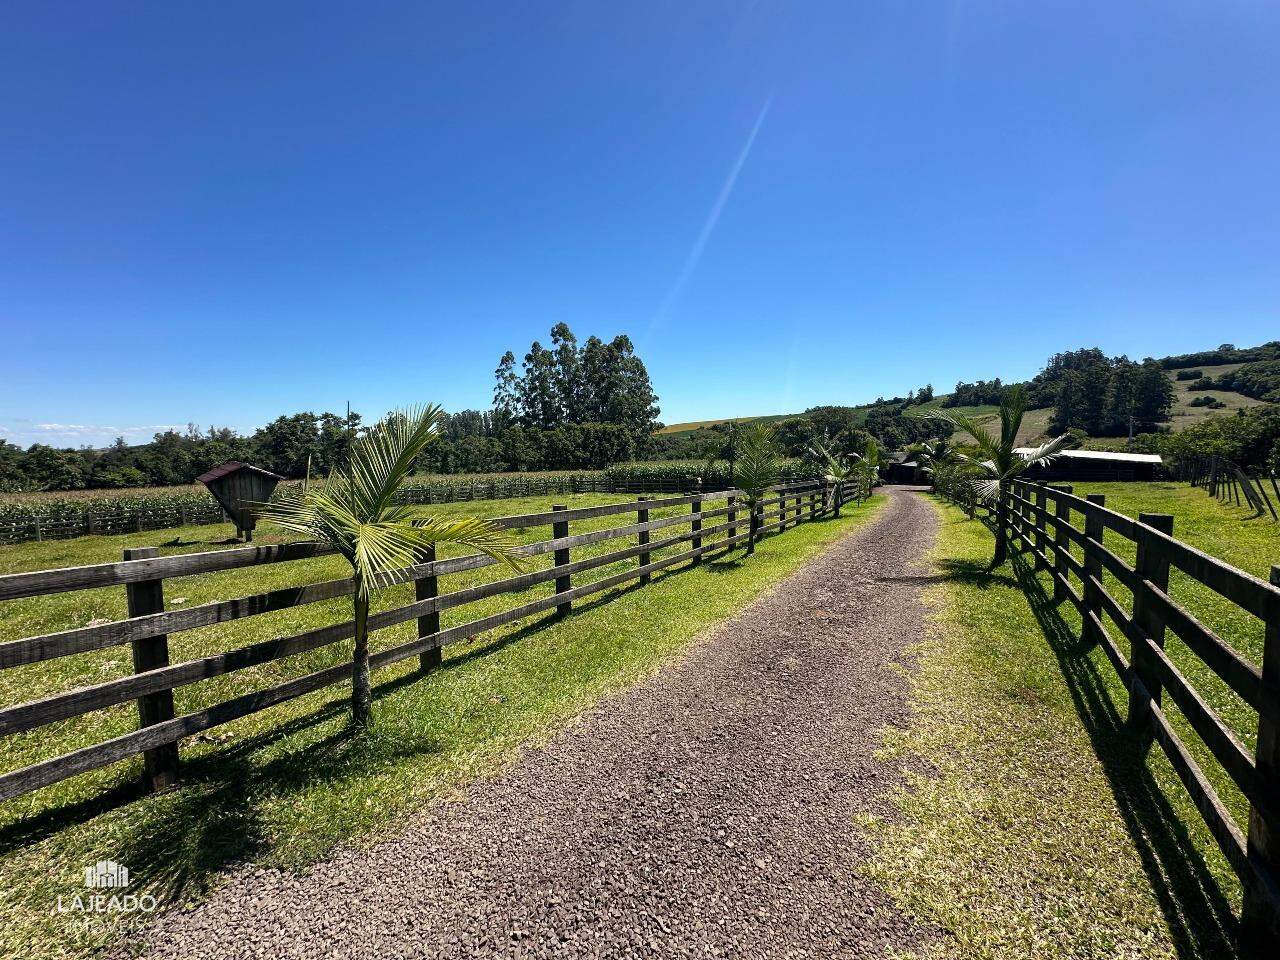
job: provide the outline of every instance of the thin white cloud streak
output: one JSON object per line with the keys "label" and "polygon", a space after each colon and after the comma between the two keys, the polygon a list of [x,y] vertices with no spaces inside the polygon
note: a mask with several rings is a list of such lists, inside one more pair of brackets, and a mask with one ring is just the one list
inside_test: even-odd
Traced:
{"label": "thin white cloud streak", "polygon": [[675,282],[669,290],[646,333],[646,340],[679,299],[698,266],[709,240],[732,193],[772,104],[774,97],[770,96],[761,109],[746,141],[724,181],[714,204]]}

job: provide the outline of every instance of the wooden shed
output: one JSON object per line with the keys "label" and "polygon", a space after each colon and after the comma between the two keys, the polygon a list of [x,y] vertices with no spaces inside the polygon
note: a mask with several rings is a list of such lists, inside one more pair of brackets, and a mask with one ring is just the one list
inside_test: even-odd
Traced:
{"label": "wooden shed", "polygon": [[198,482],[203,483],[236,525],[238,535],[251,542],[256,519],[250,508],[250,504],[268,501],[277,485],[284,478],[267,470],[238,461],[229,461],[211,470],[197,478]]}
{"label": "wooden shed", "polygon": [[923,482],[920,472],[918,462],[911,458],[908,453],[900,451],[890,454],[888,464],[882,469],[885,482],[892,485],[904,484],[909,485],[915,485]]}

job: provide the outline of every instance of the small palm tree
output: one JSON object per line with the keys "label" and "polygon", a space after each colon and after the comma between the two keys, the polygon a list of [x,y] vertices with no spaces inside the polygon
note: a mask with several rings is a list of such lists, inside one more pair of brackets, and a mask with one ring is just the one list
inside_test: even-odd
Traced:
{"label": "small palm tree", "polygon": [[760,524],[759,511],[760,504],[770,487],[778,483],[781,477],[780,453],[776,444],[772,429],[760,424],[752,424],[737,429],[736,444],[736,457],[732,473],[734,486],[744,494],[749,506],[749,533],[746,555],[753,554]]}
{"label": "small palm tree", "polygon": [[921,473],[933,478],[935,487],[940,474],[943,473],[957,461],[957,452],[949,439],[943,438],[932,441],[926,441],[918,445],[913,451]]}
{"label": "small palm tree", "polygon": [[834,516],[839,517],[842,504],[843,484],[851,479],[865,476],[867,481],[867,489],[870,490],[873,480],[870,474],[871,469],[878,468],[878,448],[873,438],[869,438],[863,453],[850,453],[843,455],[834,453],[827,444],[816,440],[810,445],[809,454],[820,463],[825,472],[825,479],[833,485]]}
{"label": "small palm tree", "polygon": [[1006,390],[1000,405],[1000,437],[991,436],[982,425],[969,416],[941,413],[931,415],[949,423],[968,434],[974,448],[974,453],[956,453],[957,458],[970,466],[981,479],[975,481],[975,491],[981,498],[996,501],[995,551],[991,566],[995,568],[1006,561],[1008,548],[1007,529],[1008,516],[1007,495],[1011,481],[1032,466],[1048,463],[1069,447],[1072,437],[1064,434],[1025,454],[1018,453],[1016,440],[1028,403],[1025,389],[1019,385]]}
{"label": "small palm tree", "polygon": [[368,619],[370,591],[389,584],[393,571],[425,562],[434,556],[436,544],[452,543],[471,547],[517,567],[514,540],[491,522],[475,518],[442,518],[413,516],[409,507],[394,502],[396,492],[410,473],[416,458],[438,435],[443,419],[442,408],[432,405],[394,412],[350,444],[345,470],[335,470],[326,483],[289,493],[272,502],[254,505],[259,518],[332,546],[352,568],[354,630],[352,715],[355,725],[367,726],[372,711],[368,640]]}
{"label": "small palm tree", "polygon": [[866,441],[860,457],[862,468],[865,474],[865,487],[868,496],[879,481],[880,459],[880,450],[875,437],[869,436]]}

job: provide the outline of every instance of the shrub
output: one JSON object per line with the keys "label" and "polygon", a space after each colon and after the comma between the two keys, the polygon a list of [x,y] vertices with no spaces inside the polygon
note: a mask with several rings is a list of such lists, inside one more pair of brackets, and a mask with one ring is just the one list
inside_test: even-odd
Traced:
{"label": "shrub", "polygon": [[1238,411],[1236,415],[1205,419],[1176,434],[1152,435],[1140,445],[1135,437],[1135,449],[1141,447],[1175,461],[1210,455],[1220,456],[1249,469],[1264,468],[1280,440],[1280,406],[1260,406],[1247,410]]}
{"label": "shrub", "polygon": [[1194,407],[1221,408],[1225,408],[1226,404],[1222,401],[1215,397],[1209,396],[1202,396],[1196,398],[1190,402],[1189,406]]}
{"label": "shrub", "polygon": [[1189,370],[1181,370],[1176,373],[1176,380],[1181,381],[1196,380],[1204,377],[1203,371],[1198,369],[1191,369]]}

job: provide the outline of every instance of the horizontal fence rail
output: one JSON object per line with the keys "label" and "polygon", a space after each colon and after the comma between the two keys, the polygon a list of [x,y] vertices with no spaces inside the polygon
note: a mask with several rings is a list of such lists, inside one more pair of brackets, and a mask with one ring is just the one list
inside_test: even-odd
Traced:
{"label": "horizontal fence rail", "polygon": [[[350,660],[183,715],[175,715],[173,691],[194,683],[333,645],[354,636],[353,623],[349,620],[175,664],[169,662],[168,637],[180,632],[352,595],[351,579],[328,580],[180,609],[165,609],[165,580],[269,564],[287,564],[332,553],[316,543],[298,543],[159,557],[154,548],[129,549],[121,562],[0,576],[0,602],[108,587],[125,588],[129,618],[0,643],[0,670],[130,644],[135,668],[132,674],[18,703],[0,705],[0,738],[136,700],[140,719],[136,730],[0,774],[0,802],[142,753],[149,785],[159,788],[172,783],[177,772],[179,740],[351,678]],[[415,638],[371,654],[374,671],[417,655],[425,668],[437,664],[441,647],[552,609],[565,614],[578,599],[636,580],[646,584],[655,573],[836,512],[843,504],[869,495],[864,484],[806,481],[777,485],[751,511],[740,490],[705,492],[497,518],[494,522],[507,530],[550,526],[552,536],[517,548],[524,557],[554,554],[552,566],[450,591],[440,578],[496,564],[489,556],[474,554],[435,560],[394,572],[383,584],[415,583],[414,602],[368,615],[370,632],[417,620]],[[522,592],[540,583],[553,586],[550,595],[460,624],[441,628],[438,614],[485,598]],[[575,520],[633,516],[636,522],[571,535]],[[575,575],[634,558],[635,566],[574,586]],[[572,559],[574,549],[621,539],[630,542],[606,553]],[[650,520],[651,511],[687,507],[688,511]],[[671,549],[678,551],[655,559],[652,554]]]}
{"label": "horizontal fence rail", "polygon": [[[1173,538],[1173,516],[1141,513],[1136,520],[1106,508],[1104,495],[1074,496],[1069,485],[1048,486],[1015,479],[1002,495],[1009,546],[1030,556],[1036,570],[1050,573],[1055,602],[1070,601],[1083,619],[1082,639],[1099,644],[1128,690],[1128,723],[1160,746],[1243,886],[1242,941],[1251,946],[1280,943],[1280,688],[1280,565],[1272,567],[1270,584]],[[1261,621],[1265,629],[1263,662],[1255,665],[1170,596],[1169,571],[1178,570]],[[1256,747],[1251,754],[1165,651],[1166,632],[1177,636],[1225,685],[1258,714]],[[1249,802],[1249,823],[1242,827],[1235,820],[1169,720],[1166,696]],[[939,491],[994,526],[1001,512],[974,496],[972,487],[958,483]],[[1136,562],[1131,566],[1103,544],[1107,530],[1136,545]],[[1103,572],[1111,574],[1129,596],[1127,605],[1112,595],[1104,583]],[[1115,630],[1128,641],[1128,657],[1112,635]]]}

